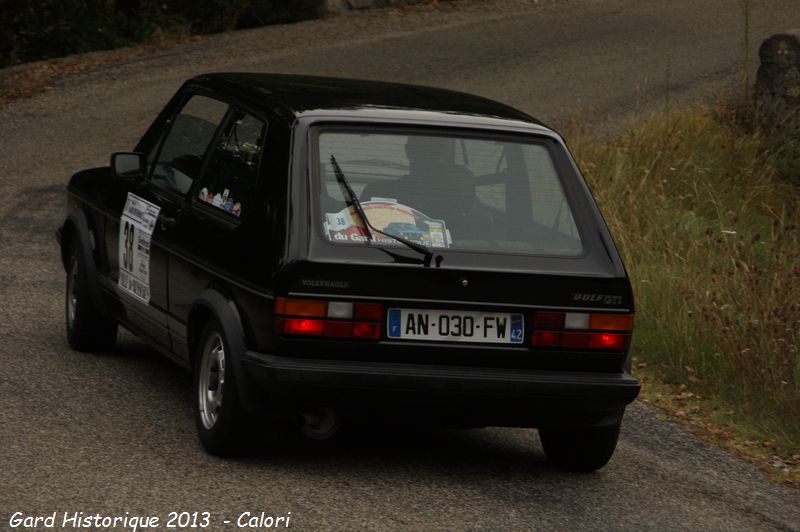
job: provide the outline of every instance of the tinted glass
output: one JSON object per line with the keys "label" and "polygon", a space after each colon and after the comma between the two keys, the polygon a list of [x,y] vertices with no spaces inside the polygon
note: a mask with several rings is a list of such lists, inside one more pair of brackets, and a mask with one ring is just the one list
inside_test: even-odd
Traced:
{"label": "tinted glass", "polygon": [[[496,139],[348,131],[344,132],[324,132],[319,135],[320,223],[325,237],[334,243],[364,245],[366,238],[357,215],[345,205],[343,192],[336,180],[330,159],[334,155],[351,186],[358,195],[371,224],[382,231],[404,237],[430,247],[469,251],[485,251],[568,256],[582,253],[581,241],[550,152],[543,144]],[[377,235],[376,239],[380,245],[399,245],[391,239]]]}
{"label": "tinted glass", "polygon": [[201,170],[203,158],[213,138],[215,132],[227,111],[228,106],[222,102],[202,96],[193,96],[174,119],[163,142],[153,169],[152,185],[174,191],[180,194],[186,194],[190,189],[194,180],[198,177]]}
{"label": "tinted glass", "polygon": [[199,199],[239,218],[255,191],[258,166],[263,149],[263,144],[266,127],[263,121],[243,112],[238,112],[214,149],[207,171],[202,179]]}

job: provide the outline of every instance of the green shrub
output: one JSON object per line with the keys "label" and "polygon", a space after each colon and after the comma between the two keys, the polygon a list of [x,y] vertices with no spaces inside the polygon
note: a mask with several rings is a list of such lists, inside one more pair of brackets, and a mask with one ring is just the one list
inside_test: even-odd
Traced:
{"label": "green shrub", "polygon": [[798,189],[781,176],[782,152],[769,147],[771,141],[756,133],[747,133],[709,109],[698,107],[653,117],[633,127],[619,140],[609,145],[578,134],[572,149],[594,192],[629,269],[637,301],[637,324],[633,344],[635,356],[658,368],[667,382],[683,383],[694,390],[723,401],[756,424],[778,426],[800,447],[800,214]]}

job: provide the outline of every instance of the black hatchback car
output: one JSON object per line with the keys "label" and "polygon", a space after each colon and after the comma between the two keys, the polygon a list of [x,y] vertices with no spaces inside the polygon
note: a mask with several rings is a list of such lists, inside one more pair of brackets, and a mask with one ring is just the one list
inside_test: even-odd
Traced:
{"label": "black hatchback car", "polygon": [[183,85],[130,153],[113,153],[110,166],[78,172],[68,184],[68,215],[58,234],[66,273],[66,320],[69,344],[81,352],[111,350],[120,324],[193,373],[195,418],[200,440],[209,453],[224,455],[239,451],[249,436],[251,423],[296,419],[305,435],[320,439],[334,434],[342,419],[376,420],[398,415],[463,427],[498,426],[537,427],[548,458],[568,469],[589,471],[605,466],[615,449],[624,409],[638,394],[639,384],[630,374],[629,347],[633,324],[633,298],[626,272],[592,196],[559,135],[520,111],[487,99],[456,92],[399,84],[297,76],[227,73],[198,76]]}

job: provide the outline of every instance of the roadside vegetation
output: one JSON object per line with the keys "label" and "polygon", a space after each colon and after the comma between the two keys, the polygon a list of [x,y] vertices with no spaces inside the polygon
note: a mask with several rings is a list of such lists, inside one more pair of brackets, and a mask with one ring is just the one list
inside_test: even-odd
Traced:
{"label": "roadside vegetation", "polygon": [[[163,49],[201,40],[209,34],[317,18],[326,15],[325,0],[45,0],[36,2],[0,1],[0,107],[14,99],[31,96],[50,89],[62,77],[125,61]],[[438,9],[440,0],[391,0],[394,9]]]}
{"label": "roadside vegetation", "polygon": [[[50,89],[59,78],[132,59],[162,49],[201,39],[203,35],[232,30],[301,20],[320,16],[323,0],[303,0],[288,2],[273,0],[43,0],[39,2],[0,2],[0,106],[16,98],[27,97]],[[91,54],[86,52],[109,50],[105,53]]]}
{"label": "roadside vegetation", "polygon": [[590,133],[578,130],[567,133],[572,149],[591,186],[629,269],[637,302],[636,328],[633,341],[634,371],[644,380],[643,399],[664,407],[672,418],[692,425],[705,437],[735,450],[765,468],[773,478],[800,486],[800,201],[800,182],[796,179],[800,154],[793,148],[800,129],[786,126],[766,128],[751,105],[732,110],[720,106],[699,106],[662,113],[635,124],[616,142],[600,142]]}
{"label": "roadside vegetation", "polygon": [[22,63],[74,54],[141,44],[154,45],[185,39],[190,36],[261,26],[274,23],[295,21],[318,16],[323,4],[322,0],[299,0],[288,2],[280,0],[41,0],[37,2],[0,2],[0,68]]}

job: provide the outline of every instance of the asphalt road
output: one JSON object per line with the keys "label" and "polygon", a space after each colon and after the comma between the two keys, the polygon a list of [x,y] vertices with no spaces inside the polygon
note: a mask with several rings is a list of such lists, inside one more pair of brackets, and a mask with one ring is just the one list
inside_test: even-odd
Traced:
{"label": "asphalt road", "polygon": [[[248,459],[220,460],[204,455],[196,439],[191,413],[189,376],[126,333],[112,354],[90,355],[71,352],[66,345],[62,314],[64,277],[52,232],[64,215],[64,186],[73,171],[107,162],[110,152],[129,149],[183,79],[205,71],[248,70],[324,74],[413,82],[474,92],[510,103],[546,121],[565,121],[579,104],[583,120],[614,130],[631,114],[663,107],[668,92],[673,104],[704,97],[723,87],[740,87],[743,31],[737,3],[731,0],[462,1],[455,10],[368,13],[214,37],[60,81],[50,92],[0,108],[0,471],[0,529],[9,527],[9,515],[18,511],[39,515],[66,512],[161,515],[162,523],[170,511],[210,511],[213,530],[231,530],[241,512],[291,515],[291,529],[459,529],[800,530],[800,492],[770,485],[755,468],[703,443],[639,403],[629,408],[617,453],[607,467],[593,475],[572,475],[555,470],[545,459],[534,430],[500,429],[431,432],[402,429],[352,433],[336,443],[318,446],[279,443]],[[796,0],[754,1],[752,55],[763,37],[800,25],[800,3]]]}

